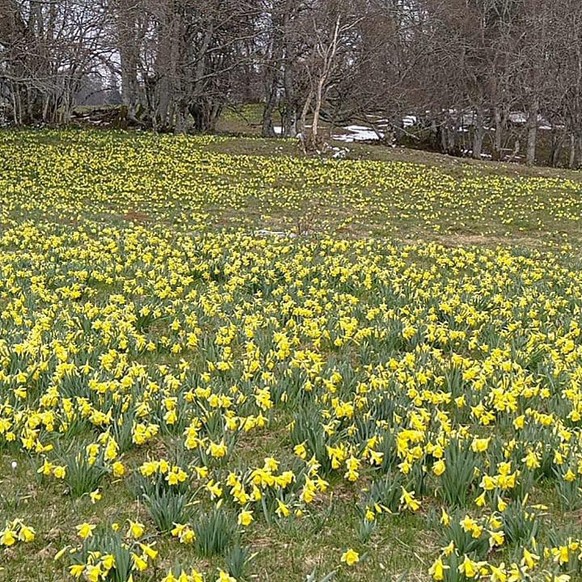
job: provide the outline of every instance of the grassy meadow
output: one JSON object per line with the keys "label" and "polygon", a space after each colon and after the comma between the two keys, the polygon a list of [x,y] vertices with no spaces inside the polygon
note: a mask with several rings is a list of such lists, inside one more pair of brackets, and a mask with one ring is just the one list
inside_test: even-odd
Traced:
{"label": "grassy meadow", "polygon": [[222,137],[183,137],[117,132],[44,130],[0,133],[0,580],[15,582],[85,580],[90,582],[375,581],[581,581],[582,570],[582,180],[579,173],[464,161],[418,152],[351,144],[345,160],[305,158],[292,140]]}

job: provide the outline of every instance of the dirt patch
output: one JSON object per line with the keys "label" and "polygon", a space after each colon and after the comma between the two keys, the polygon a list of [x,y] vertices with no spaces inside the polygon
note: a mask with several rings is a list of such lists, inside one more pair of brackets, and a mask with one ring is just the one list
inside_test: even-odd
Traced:
{"label": "dirt patch", "polygon": [[138,211],[129,211],[122,216],[124,220],[133,222],[142,223],[150,220],[150,216],[144,212]]}
{"label": "dirt patch", "polygon": [[451,248],[475,246],[486,247],[495,247],[500,246],[509,247],[521,247],[533,249],[538,249],[543,246],[542,241],[534,237],[528,236],[514,236],[486,235],[471,233],[458,233],[443,235],[436,235],[433,233],[420,232],[417,236],[407,236],[399,240],[406,244],[415,244],[422,242],[433,241],[444,247]]}
{"label": "dirt patch", "polygon": [[534,247],[539,246],[539,240],[534,238],[525,236],[521,237],[512,237],[490,236],[466,233],[468,234],[455,234],[446,236],[438,237],[435,240],[444,246],[452,247],[467,246],[491,246],[504,245]]}

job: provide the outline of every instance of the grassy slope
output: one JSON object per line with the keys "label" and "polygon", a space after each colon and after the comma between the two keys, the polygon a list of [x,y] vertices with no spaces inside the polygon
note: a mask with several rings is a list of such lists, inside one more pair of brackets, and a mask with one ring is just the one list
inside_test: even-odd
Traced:
{"label": "grassy slope", "polygon": [[20,169],[31,180],[24,199],[12,198],[4,212],[11,206],[29,212],[47,211],[39,195],[60,198],[53,206],[62,219],[78,220],[74,207],[89,215],[115,220],[133,218],[139,221],[172,223],[181,229],[180,221],[200,222],[217,227],[238,227],[279,230],[299,234],[309,231],[355,236],[388,236],[406,241],[433,240],[449,244],[465,243],[494,244],[501,242],[538,246],[580,242],[582,205],[579,172],[527,168],[515,165],[463,160],[422,152],[352,144],[346,161],[310,159],[299,156],[296,140],[267,140],[256,138],[203,137],[191,138],[114,133],[106,134],[78,132],[4,134],[5,179],[9,185],[19,180]]}
{"label": "grassy slope", "polygon": [[[73,229],[92,224],[126,229],[136,225],[157,232],[171,230],[183,234],[222,229],[268,229],[303,235],[325,233],[346,238],[385,237],[405,242],[435,241],[448,245],[512,245],[526,249],[549,249],[566,253],[581,248],[582,184],[577,173],[460,161],[436,155],[351,145],[348,161],[324,161],[299,157],[294,141],[270,141],[252,138],[181,138],[75,132],[27,132],[0,135],[0,231],[30,222],[45,228]],[[426,579],[425,573],[434,556],[438,543],[420,514],[385,518],[367,546],[357,538],[359,519],[354,507],[359,487],[338,483],[334,496],[326,501],[308,524],[292,521],[280,526],[256,522],[245,535],[251,550],[257,553],[251,570],[256,580],[301,580],[315,568],[321,575],[338,568],[338,555],[345,546],[360,547],[368,556],[357,572],[339,568],[338,580],[381,580],[407,571],[406,579]],[[98,515],[117,520],[147,518],[120,481],[107,484],[103,500],[95,507],[87,499],[71,500],[57,483],[44,483],[36,474],[37,462],[18,452],[0,453],[0,519],[13,514],[32,522],[40,535],[33,545],[3,552],[0,579],[23,582],[63,580],[62,571],[42,563],[73,537],[74,525]],[[253,458],[281,453],[281,436],[274,430],[259,436],[251,445]],[[165,556],[191,555],[172,541],[160,539],[157,547]],[[142,450],[126,458],[129,465],[144,457]],[[195,563],[210,568],[204,559]]]}

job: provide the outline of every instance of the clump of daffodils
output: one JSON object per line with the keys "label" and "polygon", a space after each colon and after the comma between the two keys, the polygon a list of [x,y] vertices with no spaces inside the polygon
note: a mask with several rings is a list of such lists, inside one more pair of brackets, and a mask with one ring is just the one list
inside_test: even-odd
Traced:
{"label": "clump of daffodils", "polygon": [[142,523],[129,521],[125,528],[116,523],[109,526],[98,525],[85,522],[77,526],[77,535],[80,540],[80,544],[72,547],[68,546],[60,550],[55,557],[55,560],[67,559],[70,563],[68,569],[71,576],[96,582],[108,580],[121,580],[126,581],[135,579],[140,573],[150,571],[158,555],[153,543],[146,543],[143,539],[146,531]]}
{"label": "clump of daffodils", "polygon": [[4,529],[0,530],[0,547],[10,547],[15,545],[20,542],[27,543],[34,541],[36,534],[35,530],[31,527],[27,525],[20,519],[15,519],[6,523]]}

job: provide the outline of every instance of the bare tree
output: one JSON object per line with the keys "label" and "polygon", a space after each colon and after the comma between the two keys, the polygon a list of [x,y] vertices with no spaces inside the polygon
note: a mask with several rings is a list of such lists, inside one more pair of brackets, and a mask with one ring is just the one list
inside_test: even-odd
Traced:
{"label": "bare tree", "polygon": [[[513,159],[522,154],[529,165],[539,160],[540,135],[549,146],[548,160],[553,166],[564,162],[563,150],[569,146],[568,163],[573,167],[582,164],[582,6],[578,0],[313,0],[1,0],[0,5],[0,106],[13,124],[68,123],[78,98],[90,91],[107,96],[107,85],[121,87],[120,123],[173,132],[214,131],[223,108],[261,97],[264,103],[261,126],[263,136],[290,136],[301,130],[307,150],[322,149],[324,121],[330,126],[356,121],[372,126],[387,143],[402,141],[456,155],[502,159],[509,150]],[[408,128],[403,120],[413,120],[414,128]]]}
{"label": "bare tree", "polygon": [[87,75],[99,75],[99,63],[111,57],[102,44],[106,13],[104,1],[78,0],[65,0],[50,2],[39,0],[22,1],[6,0],[0,12],[0,82],[3,92],[11,101],[13,121],[18,124],[68,122],[74,103],[74,97]]}

